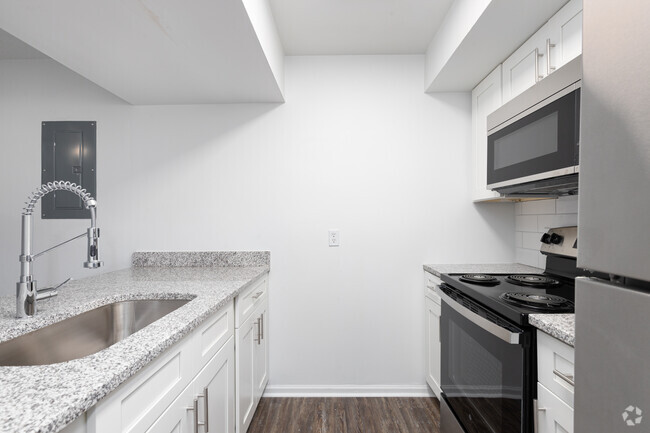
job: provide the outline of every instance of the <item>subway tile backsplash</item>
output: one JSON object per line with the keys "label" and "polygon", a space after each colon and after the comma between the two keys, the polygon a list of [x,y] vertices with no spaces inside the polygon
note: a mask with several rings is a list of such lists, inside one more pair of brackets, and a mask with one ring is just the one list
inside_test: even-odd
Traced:
{"label": "subway tile backsplash", "polygon": [[548,200],[544,200],[520,202],[515,204],[515,240],[516,262],[545,269],[546,259],[539,251],[541,245],[540,240],[542,234],[552,227],[570,226],[577,225],[578,213],[578,196],[574,196]]}

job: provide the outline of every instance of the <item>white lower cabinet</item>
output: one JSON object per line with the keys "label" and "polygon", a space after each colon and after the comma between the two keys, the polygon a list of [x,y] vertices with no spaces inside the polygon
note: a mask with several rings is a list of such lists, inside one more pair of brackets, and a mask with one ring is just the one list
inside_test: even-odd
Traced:
{"label": "white lower cabinet", "polygon": [[168,407],[147,432],[152,433],[197,433],[201,432],[220,433],[235,433],[234,381],[235,377],[235,358],[234,337],[231,337],[228,341],[173,403]]}
{"label": "white lower cabinet", "polygon": [[441,390],[440,387],[440,363],[441,355],[440,332],[441,299],[435,291],[436,286],[443,282],[437,277],[425,271],[425,337],[426,359],[426,379],[427,383],[437,397],[440,399]]}
{"label": "white lower cabinet", "polygon": [[536,433],[573,433],[574,373],[574,348],[559,340],[543,332],[537,331],[537,358],[538,370],[537,399],[535,410]]}
{"label": "white lower cabinet", "polygon": [[236,330],[236,338],[238,347],[237,356],[237,372],[236,376],[237,402],[237,419],[238,433],[246,433],[263,392],[268,382],[268,301],[265,296],[260,299],[256,308],[242,323]]}
{"label": "white lower cabinet", "polygon": [[564,402],[558,397],[538,382],[537,390],[538,394],[537,423],[537,433],[573,433],[573,418],[574,420],[573,408]]}
{"label": "white lower cabinet", "polygon": [[246,288],[231,302],[215,313],[190,334],[174,345],[61,431],[68,433],[246,433],[269,378],[268,313],[268,274]]}
{"label": "white lower cabinet", "polygon": [[254,364],[253,368],[254,390],[254,397],[258,403],[268,383],[268,365],[269,361],[268,340],[268,301],[265,299],[258,309],[256,314],[258,318],[259,327],[258,332],[258,338],[254,348]]}
{"label": "white lower cabinet", "polygon": [[[222,350],[234,334],[234,308],[232,302],[207,320],[191,333],[165,352],[88,411],[87,422],[88,433],[132,433],[149,431],[170,405],[187,392],[193,393],[193,388],[199,388],[208,384],[200,373],[205,370]],[[230,386],[231,399],[234,403],[234,381]],[[185,405],[191,405],[192,398]]]}

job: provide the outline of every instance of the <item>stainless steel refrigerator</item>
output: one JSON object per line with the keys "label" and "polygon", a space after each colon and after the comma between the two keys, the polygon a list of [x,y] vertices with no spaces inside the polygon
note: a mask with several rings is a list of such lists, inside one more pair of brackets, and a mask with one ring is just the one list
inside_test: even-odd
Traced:
{"label": "stainless steel refrigerator", "polygon": [[578,266],[606,274],[599,278],[581,278],[576,280],[576,308],[575,433],[650,432],[650,56],[648,52],[650,45],[650,0],[584,0],[583,23],[583,73],[581,114],[579,222],[579,247]]}

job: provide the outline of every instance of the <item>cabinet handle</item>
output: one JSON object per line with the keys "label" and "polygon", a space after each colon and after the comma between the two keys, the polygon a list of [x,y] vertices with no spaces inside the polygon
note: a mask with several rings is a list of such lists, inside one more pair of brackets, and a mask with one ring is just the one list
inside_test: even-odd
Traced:
{"label": "cabinet handle", "polygon": [[574,387],[575,387],[574,377],[572,375],[566,374],[563,373],[555,369],[554,368],[553,373],[553,374],[557,376],[561,379],[563,380],[570,385]]}
{"label": "cabinet handle", "polygon": [[537,47],[535,50],[535,81],[538,82],[545,77],[539,74],[539,58],[544,56],[544,54],[539,53],[539,49]]}
{"label": "cabinet handle", "polygon": [[253,299],[258,299],[264,292],[262,291],[257,292],[255,295],[252,296]]}
{"label": "cabinet handle", "polygon": [[198,433],[199,426],[204,424],[203,423],[199,423],[198,408],[198,398],[193,399],[193,406],[191,407],[186,407],[186,410],[191,411],[193,411],[194,429],[194,433]]}
{"label": "cabinet handle", "polygon": [[205,421],[205,433],[209,433],[209,396],[208,391],[209,393],[208,387],[204,387],[204,409],[205,417],[204,415]]}
{"label": "cabinet handle", "polygon": [[552,44],[550,38],[546,40],[546,54],[547,58],[546,62],[547,70],[547,76],[556,69],[554,66],[551,66],[551,58],[550,56],[551,52],[551,48],[557,47],[556,46],[556,44]]}
{"label": "cabinet handle", "polygon": [[262,313],[260,318],[261,328],[261,335],[260,339],[264,339],[264,313]]}
{"label": "cabinet handle", "polygon": [[546,412],[546,408],[540,408],[538,405],[538,400],[534,398],[533,402],[534,420],[534,433],[538,433],[539,431],[539,417],[538,413],[541,412]]}
{"label": "cabinet handle", "polygon": [[260,319],[258,318],[255,322],[255,323],[257,327],[257,337],[255,340],[259,346],[261,343],[261,332],[260,323]]}

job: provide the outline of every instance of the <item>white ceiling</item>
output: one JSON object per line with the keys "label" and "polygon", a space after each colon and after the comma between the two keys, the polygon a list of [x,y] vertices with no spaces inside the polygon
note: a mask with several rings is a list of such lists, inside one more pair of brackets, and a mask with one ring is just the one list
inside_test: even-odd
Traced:
{"label": "white ceiling", "polygon": [[453,0],[270,0],[273,13],[286,55],[332,55],[355,54],[423,54],[441,23]]}
{"label": "white ceiling", "polygon": [[247,9],[241,0],[193,0],[189,3],[175,0],[127,0],[96,2],[84,0],[60,0],[44,3],[39,0],[22,0],[15,2],[0,1],[0,27],[72,70],[132,104],[187,104],[241,102],[282,102],[283,95],[251,21],[250,12],[256,4]]}
{"label": "white ceiling", "polygon": [[23,42],[1,29],[0,30],[0,60],[34,59],[39,58],[48,58],[44,54],[27,44]]}

